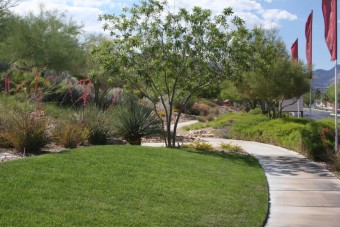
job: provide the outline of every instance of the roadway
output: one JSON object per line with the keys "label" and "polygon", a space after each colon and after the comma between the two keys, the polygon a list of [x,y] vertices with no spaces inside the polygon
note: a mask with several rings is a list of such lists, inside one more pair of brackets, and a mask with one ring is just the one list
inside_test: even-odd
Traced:
{"label": "roadway", "polygon": [[[312,109],[312,120],[318,120],[326,118],[334,118],[334,115],[331,115],[331,112],[329,111],[324,110]],[[309,108],[303,108],[303,110],[304,118],[310,119],[309,118],[310,112]]]}

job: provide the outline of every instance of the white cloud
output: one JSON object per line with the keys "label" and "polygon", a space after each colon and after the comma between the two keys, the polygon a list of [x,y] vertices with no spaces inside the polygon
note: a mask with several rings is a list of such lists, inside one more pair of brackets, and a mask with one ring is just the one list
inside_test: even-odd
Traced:
{"label": "white cloud", "polygon": [[263,10],[263,12],[262,14],[264,19],[270,21],[275,20],[273,21],[284,20],[288,20],[290,21],[298,19],[297,16],[290,13],[288,11],[275,9],[271,9],[267,10]]}
{"label": "white cloud", "polygon": [[84,30],[87,32],[102,32],[102,24],[98,20],[98,15],[105,13],[100,7],[109,8],[115,7],[111,0],[100,1],[82,0],[72,0],[74,1],[66,0],[44,0],[46,1],[38,0],[24,0],[17,6],[12,10],[19,14],[24,15],[29,12],[38,13],[39,11],[39,5],[43,4],[46,10],[52,10],[56,9],[64,13],[69,17],[72,17],[72,19],[80,24],[84,24]]}
{"label": "white cloud", "polygon": [[[243,19],[248,27],[260,26],[266,29],[276,28],[280,26],[280,20],[296,20],[297,16],[285,10],[277,9],[266,9],[260,4],[261,0],[231,0],[227,1],[215,0],[202,0],[198,1],[194,0],[168,0],[169,3],[173,5],[174,4],[178,7],[190,8],[195,5],[205,8],[211,9],[214,12],[221,12],[221,10],[227,7],[231,7],[234,11],[234,13]],[[272,2],[272,0],[264,0],[267,2]]]}
{"label": "white cloud", "polygon": [[[282,20],[296,20],[297,16],[288,12],[289,11],[278,9],[267,9],[263,8],[262,3],[263,1],[272,2],[272,0],[230,0],[226,1],[216,0],[168,0],[170,9],[177,8],[186,8],[190,9],[194,6],[199,6],[206,9],[211,9],[214,13],[218,13],[226,7],[232,7],[236,15],[237,15],[244,19],[248,27],[260,26],[267,29],[279,27]],[[39,4],[43,3],[48,10],[57,9],[62,12],[66,12],[66,16],[71,16],[76,21],[85,25],[84,30],[88,32],[102,32],[102,26],[98,19],[98,15],[113,11],[114,7],[120,8],[139,1],[135,0],[97,0],[99,1],[91,0],[23,0],[18,6],[14,8],[14,11],[20,14],[24,14],[30,11],[39,12]]]}

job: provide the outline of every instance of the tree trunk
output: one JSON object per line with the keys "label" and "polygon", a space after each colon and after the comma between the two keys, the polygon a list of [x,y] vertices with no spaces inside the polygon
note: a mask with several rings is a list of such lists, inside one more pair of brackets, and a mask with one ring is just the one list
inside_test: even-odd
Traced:
{"label": "tree trunk", "polygon": [[265,101],[261,101],[260,104],[261,104],[261,108],[262,114],[268,114],[268,106],[266,102]]}

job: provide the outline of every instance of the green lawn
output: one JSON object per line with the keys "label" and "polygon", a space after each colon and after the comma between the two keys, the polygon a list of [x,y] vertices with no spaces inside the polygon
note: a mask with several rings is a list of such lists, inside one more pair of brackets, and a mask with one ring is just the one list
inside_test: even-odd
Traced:
{"label": "green lawn", "polygon": [[234,155],[227,155],[223,157],[215,154],[203,154],[171,149],[128,146],[99,146],[80,148],[57,154],[44,155],[2,163],[0,165],[0,226],[137,226],[262,226],[265,219],[268,206],[268,194],[265,176],[257,160],[250,156]]}

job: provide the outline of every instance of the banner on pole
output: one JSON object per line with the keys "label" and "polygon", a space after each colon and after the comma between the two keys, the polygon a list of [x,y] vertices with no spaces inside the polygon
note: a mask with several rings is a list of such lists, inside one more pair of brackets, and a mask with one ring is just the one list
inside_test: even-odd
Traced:
{"label": "banner on pole", "polygon": [[306,57],[309,70],[310,76],[309,74],[309,79],[312,79],[312,26],[313,16],[313,12],[312,10],[307,20],[305,28],[306,44]]}
{"label": "banner on pole", "polygon": [[296,40],[291,47],[291,54],[292,60],[295,60],[293,61],[298,62],[298,39],[296,39]]}
{"label": "banner on pole", "polygon": [[331,55],[331,61],[333,61],[337,59],[337,0],[322,0],[322,8],[324,20],[325,28],[325,40]]}

